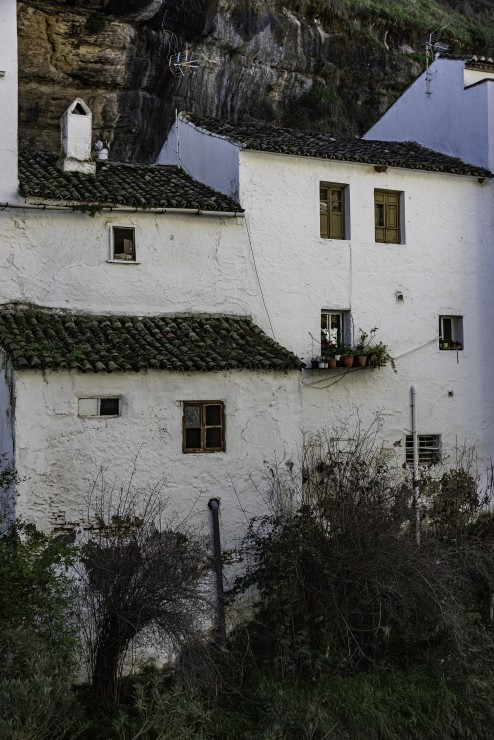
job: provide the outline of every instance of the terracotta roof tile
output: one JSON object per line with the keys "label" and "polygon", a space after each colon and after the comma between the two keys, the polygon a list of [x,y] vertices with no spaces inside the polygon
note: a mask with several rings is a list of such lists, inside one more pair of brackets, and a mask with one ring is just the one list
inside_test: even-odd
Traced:
{"label": "terracotta roof tile", "polygon": [[56,167],[57,156],[45,153],[28,154],[24,152],[19,155],[19,193],[24,197],[35,198],[42,202],[47,200],[66,201],[76,204],[98,204],[104,206],[130,206],[143,209],[152,208],[190,209],[211,212],[244,212],[239,204],[229,197],[195,180],[178,167],[170,165],[144,165],[97,162],[97,170],[95,175],[72,172],[64,173]]}
{"label": "terracotta roof tile", "polygon": [[478,166],[464,163],[460,159],[439,153],[413,142],[396,142],[335,138],[322,133],[275,127],[264,123],[252,122],[231,123],[199,116],[189,113],[182,113],[181,117],[198,127],[214,134],[224,137],[246,149],[313,157],[333,160],[430,171],[479,177],[493,177],[490,171]]}
{"label": "terracotta roof tile", "polygon": [[255,370],[276,369],[285,371],[302,367],[301,360],[271,339],[247,317],[237,317],[225,315],[129,316],[79,314],[29,306],[8,304],[0,307],[0,347],[4,350],[16,369],[74,368],[84,372],[138,371],[150,368],[184,371],[212,371],[238,368]]}

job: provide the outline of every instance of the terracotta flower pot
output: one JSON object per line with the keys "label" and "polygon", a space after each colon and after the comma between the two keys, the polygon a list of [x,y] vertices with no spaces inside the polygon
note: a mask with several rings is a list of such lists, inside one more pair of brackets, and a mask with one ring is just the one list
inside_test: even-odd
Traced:
{"label": "terracotta flower pot", "polygon": [[365,367],[367,362],[367,355],[361,355],[357,357],[357,365],[360,367]]}
{"label": "terracotta flower pot", "polygon": [[350,368],[352,368],[354,363],[354,356],[352,355],[344,355],[346,356],[342,356],[341,360],[343,367]]}
{"label": "terracotta flower pot", "polygon": [[335,369],[337,366],[337,362],[336,358],[332,357],[334,358],[329,358],[328,363],[328,367],[331,369]]}

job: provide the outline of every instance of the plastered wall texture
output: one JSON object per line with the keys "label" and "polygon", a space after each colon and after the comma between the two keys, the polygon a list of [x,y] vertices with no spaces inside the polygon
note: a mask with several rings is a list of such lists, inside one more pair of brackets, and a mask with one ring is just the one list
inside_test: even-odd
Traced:
{"label": "plastered wall texture", "polygon": [[[139,373],[86,374],[67,370],[38,372],[28,370],[16,372],[16,409],[15,430],[17,463],[23,475],[17,486],[17,507],[23,516],[36,521],[45,529],[66,525],[78,526],[86,520],[89,492],[103,470],[106,479],[126,484],[133,473],[133,485],[137,488],[163,483],[163,497],[170,501],[171,511],[208,526],[210,515],[206,506],[211,497],[221,497],[223,541],[230,543],[244,531],[247,519],[265,509],[261,493],[268,491],[266,461],[298,461],[293,457],[300,448],[301,408],[298,372],[283,374],[270,371],[239,371],[208,373],[185,373],[151,370]],[[182,417],[184,400],[222,400],[225,404],[226,428],[226,452],[183,454],[182,449]],[[111,417],[78,417],[78,397],[98,396],[121,396],[121,416]]]}
{"label": "plastered wall texture", "polygon": [[[297,355],[309,359],[315,348],[317,355],[321,309],[351,310],[354,338],[358,341],[359,329],[379,328],[378,338],[388,345],[392,356],[397,358],[397,374],[390,367],[353,373],[336,384],[334,374],[305,371],[303,389],[304,429],[314,429],[339,423],[358,407],[365,418],[380,408],[385,414],[386,434],[392,444],[410,433],[410,385],[418,386],[419,433],[441,434],[445,453],[453,463],[456,443],[476,444],[484,469],[493,445],[493,405],[488,368],[493,359],[494,335],[486,315],[493,280],[492,241],[492,184],[487,180],[481,185],[477,179],[388,168],[386,173],[376,173],[374,167],[242,151],[240,162],[240,198],[245,208],[261,282],[270,286],[265,292],[267,308],[280,344],[289,342]],[[348,185],[349,240],[322,239],[319,235],[319,182],[332,182]],[[376,244],[374,236],[374,188],[401,192],[403,244]],[[438,345],[440,315],[463,315],[464,350],[457,353],[441,351]],[[396,301],[397,290],[405,295],[402,304]]]}
{"label": "plastered wall texture", "polygon": [[[145,314],[179,312],[254,314],[262,312],[262,303],[250,253],[250,248],[244,220],[209,216],[138,213],[89,215],[67,211],[34,211],[12,210],[0,219],[0,268],[8,276],[0,287],[0,303],[18,301],[83,311]],[[135,227],[137,264],[122,261],[110,263],[110,229],[114,225]]]}
{"label": "plastered wall texture", "polygon": [[[413,383],[418,391],[419,434],[441,434],[445,462],[454,464],[458,446],[476,445],[480,472],[488,466],[493,443],[493,404],[487,369],[492,361],[494,337],[486,315],[493,280],[492,241],[492,185],[491,180],[391,167],[380,173],[371,165],[245,150],[219,136],[213,136],[181,121],[167,152],[172,152],[177,140],[189,144],[179,148],[180,155],[198,178],[241,199],[265,305],[266,319],[273,327],[277,341],[307,360],[319,353],[321,309],[351,311],[353,339],[358,342],[359,331],[379,327],[377,338],[387,344],[397,364],[397,374],[389,367],[348,373],[306,370],[303,374],[303,428],[311,431],[339,426],[358,409],[365,424],[379,411],[384,417],[383,442],[395,451],[400,461],[405,459],[405,436],[410,433],[410,388]],[[319,183],[328,182],[347,186],[347,240],[324,239],[319,236]],[[374,189],[394,190],[401,194],[402,244],[376,244],[374,230]],[[463,316],[464,349],[458,353],[439,350],[439,319],[441,315]],[[209,167],[197,153],[210,152],[214,160],[214,149],[229,152],[227,177]],[[403,295],[403,302],[396,301],[397,291]]]}

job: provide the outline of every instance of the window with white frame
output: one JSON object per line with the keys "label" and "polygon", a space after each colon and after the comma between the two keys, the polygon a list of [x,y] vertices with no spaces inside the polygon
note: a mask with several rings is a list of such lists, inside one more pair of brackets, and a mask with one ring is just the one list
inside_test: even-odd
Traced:
{"label": "window with white frame", "polygon": [[348,342],[350,315],[349,311],[323,309],[321,312],[321,353],[322,355],[334,352],[343,345]]}
{"label": "window with white frame", "polygon": [[442,350],[463,350],[463,316],[444,315],[439,317],[439,348]]}
{"label": "window with white frame", "polygon": [[[441,463],[441,441],[439,435],[427,434],[418,434],[418,461],[419,465],[430,466]],[[409,466],[413,465],[413,435],[406,435],[406,464]]]}
{"label": "window with white frame", "polygon": [[133,227],[112,226],[110,230],[111,246],[110,257],[111,261],[136,262],[136,253],[135,230]]}
{"label": "window with white frame", "polygon": [[87,397],[78,399],[78,415],[85,417],[89,416],[108,417],[120,416],[120,397]]}

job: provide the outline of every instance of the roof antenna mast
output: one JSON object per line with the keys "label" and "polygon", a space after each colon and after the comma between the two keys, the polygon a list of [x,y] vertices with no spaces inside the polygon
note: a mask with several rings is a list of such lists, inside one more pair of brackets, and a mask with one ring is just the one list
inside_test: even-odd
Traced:
{"label": "roof antenna mast", "polygon": [[432,78],[437,73],[432,73],[429,68],[431,63],[440,54],[448,51],[450,47],[446,44],[439,41],[439,34],[441,29],[438,31],[429,33],[427,37],[421,40],[420,47],[425,51],[426,63],[426,95],[430,96],[432,94],[431,85]]}

